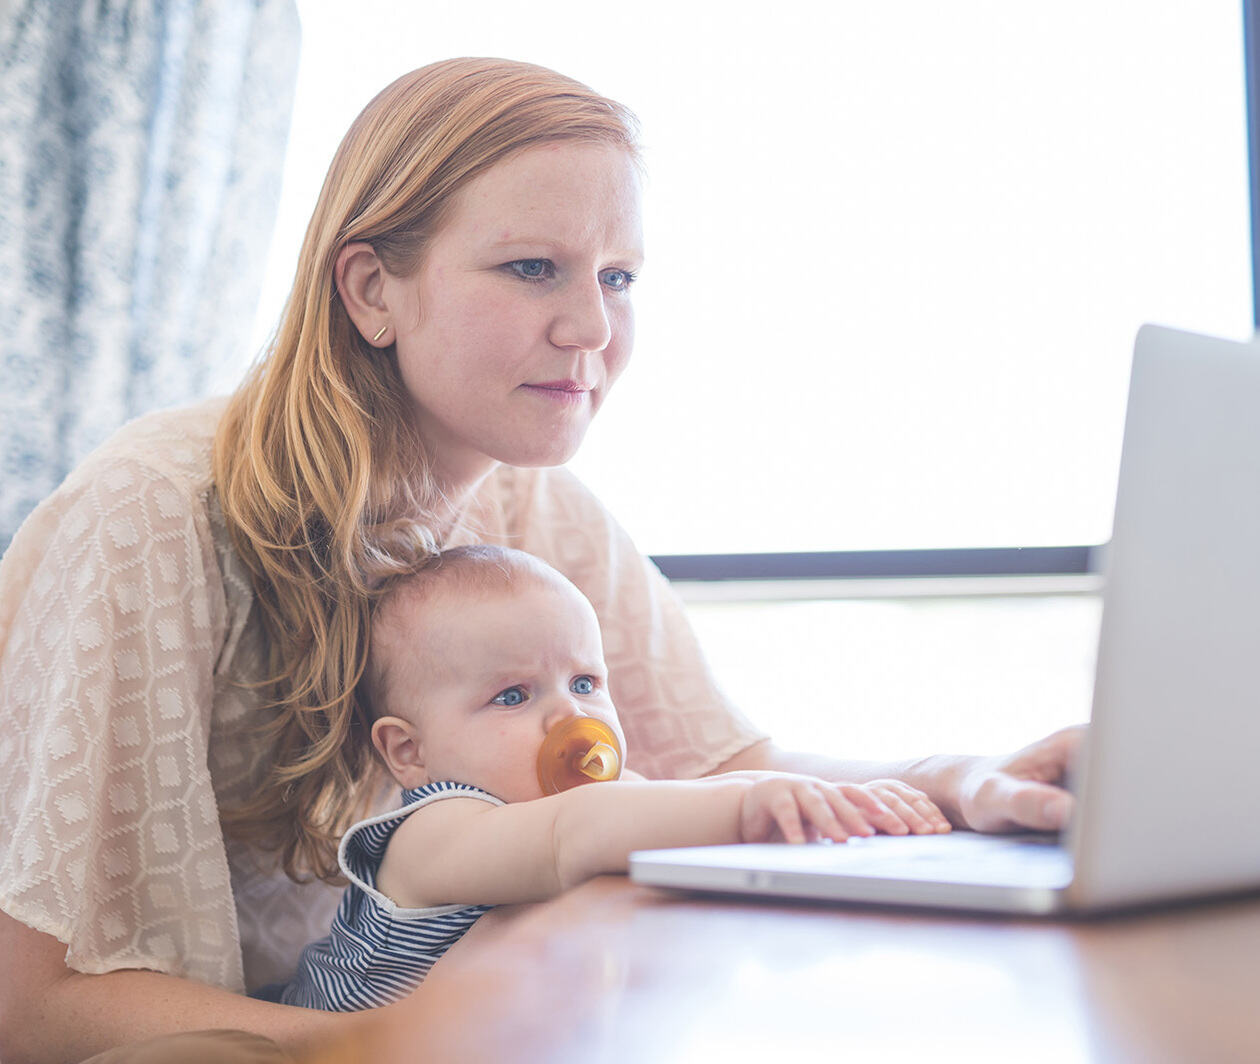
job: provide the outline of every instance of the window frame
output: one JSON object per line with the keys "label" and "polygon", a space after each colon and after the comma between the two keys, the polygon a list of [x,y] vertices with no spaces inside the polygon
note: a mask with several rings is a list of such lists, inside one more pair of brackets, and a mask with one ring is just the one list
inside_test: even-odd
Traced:
{"label": "window frame", "polygon": [[[1100,576],[1106,544],[1041,547],[719,554],[655,554],[651,558],[669,580],[701,585],[727,581],[773,581],[787,584],[822,581],[841,589],[846,581],[949,580],[1036,577],[1094,578]],[[1250,255],[1252,272],[1253,324],[1260,330],[1260,146],[1260,38],[1255,17],[1255,0],[1242,0],[1244,62],[1250,217]]]}

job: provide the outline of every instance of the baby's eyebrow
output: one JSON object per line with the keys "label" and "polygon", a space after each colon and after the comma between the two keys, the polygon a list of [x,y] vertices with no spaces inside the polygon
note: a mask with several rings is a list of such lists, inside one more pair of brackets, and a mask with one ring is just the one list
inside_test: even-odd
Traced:
{"label": "baby's eyebrow", "polygon": [[500,666],[495,666],[492,671],[488,670],[474,675],[477,682],[493,686],[497,685],[502,687],[528,684],[530,679],[530,669],[523,667],[504,668]]}

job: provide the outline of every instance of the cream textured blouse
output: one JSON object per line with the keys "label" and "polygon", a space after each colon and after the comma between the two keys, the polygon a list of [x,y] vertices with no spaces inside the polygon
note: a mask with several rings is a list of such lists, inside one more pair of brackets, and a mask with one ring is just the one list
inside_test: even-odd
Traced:
{"label": "cream textured blouse", "polygon": [[[304,945],[326,933],[341,889],[289,881],[264,854],[223,838],[217,808],[253,788],[267,756],[252,734],[262,709],[245,683],[262,675],[263,636],[247,574],[230,544],[211,478],[210,449],[223,401],[149,415],[128,425],[89,458],[26,520],[0,565],[0,909],[67,944],[66,964],[85,973],[144,967],[240,991],[289,977]],[[649,777],[696,777],[764,737],[733,708],[714,684],[687,621],[667,583],[592,495],[567,470],[499,468],[484,483],[452,544],[477,540],[526,549],[561,570],[589,596],[601,620],[613,694],[625,727],[629,766]]]}

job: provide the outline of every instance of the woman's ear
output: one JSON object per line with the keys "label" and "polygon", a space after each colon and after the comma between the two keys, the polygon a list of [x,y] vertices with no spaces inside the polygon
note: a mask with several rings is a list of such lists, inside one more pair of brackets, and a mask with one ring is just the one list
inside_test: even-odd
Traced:
{"label": "woman's ear", "polygon": [[334,265],[334,283],[349,317],[363,338],[374,346],[384,348],[394,341],[394,324],[384,298],[385,270],[374,248],[366,242],[353,242],[341,248]]}
{"label": "woman's ear", "polygon": [[373,744],[397,782],[405,789],[412,789],[430,782],[424,762],[424,754],[417,728],[410,722],[398,717],[385,716],[378,719],[373,723],[371,734]]}

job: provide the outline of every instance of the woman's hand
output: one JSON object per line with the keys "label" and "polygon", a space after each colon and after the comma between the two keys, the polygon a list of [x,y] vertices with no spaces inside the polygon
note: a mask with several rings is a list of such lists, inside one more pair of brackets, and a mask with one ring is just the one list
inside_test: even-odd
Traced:
{"label": "woman's hand", "polygon": [[713,776],[771,772],[799,773],[826,779],[887,783],[886,777],[893,777],[926,794],[955,826],[990,832],[1020,830],[1058,830],[1065,826],[1073,810],[1073,797],[1064,789],[1088,726],[1081,725],[1064,729],[1013,754],[988,757],[938,755],[892,764],[842,760],[809,753],[781,750],[768,740],[757,743],[722,764]]}
{"label": "woman's hand", "polygon": [[754,781],[744,794],[740,810],[740,837],[743,842],[785,841],[792,844],[825,839],[842,843],[854,835],[868,836],[880,831],[890,834],[925,834],[950,831],[948,820],[924,793],[896,779],[882,779],[865,784],[829,783],[812,777],[775,774]]}
{"label": "woman's hand", "polygon": [[1074,807],[1074,798],[1064,787],[1068,774],[1075,764],[1087,727],[1082,725],[1063,729],[1010,755],[975,759],[960,775],[957,798],[958,812],[965,826],[977,831],[996,832],[1019,830],[1059,830],[1066,826]]}

